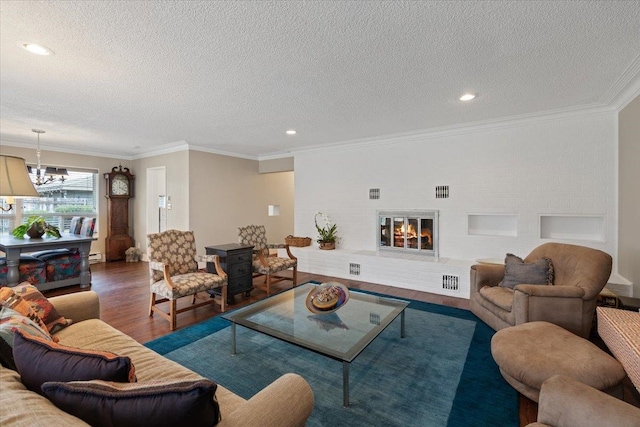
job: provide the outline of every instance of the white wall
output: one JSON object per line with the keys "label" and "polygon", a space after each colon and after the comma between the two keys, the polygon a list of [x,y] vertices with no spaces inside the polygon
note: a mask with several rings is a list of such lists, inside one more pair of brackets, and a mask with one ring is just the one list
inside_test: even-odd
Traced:
{"label": "white wall", "polygon": [[[315,211],[327,213],[337,224],[342,239],[338,247],[349,251],[376,250],[375,213],[377,209],[436,209],[440,211],[440,257],[462,260],[493,257],[501,258],[508,252],[523,256],[540,244],[550,240],[539,238],[539,218],[540,214],[604,215],[604,242],[553,239],[601,249],[615,257],[617,242],[616,227],[617,207],[616,190],[617,116],[612,112],[569,118],[558,118],[528,123],[510,124],[446,134],[426,134],[400,140],[390,140],[346,148],[334,148],[295,153],[295,235],[316,237],[313,219]],[[468,235],[467,221],[469,213],[509,213],[517,216],[517,237]],[[449,199],[435,199],[435,187],[439,185],[450,185]],[[368,200],[369,188],[381,188],[380,200]],[[393,284],[393,279],[381,277],[377,282]]]}
{"label": "white wall", "polygon": [[[141,252],[146,253],[147,240],[146,236],[150,230],[157,231],[157,221],[149,228],[147,224],[148,213],[147,196],[147,169],[164,166],[166,171],[166,195],[171,197],[172,210],[166,210],[166,223],[167,229],[174,229],[185,230],[189,229],[189,156],[188,149],[172,153],[148,157],[134,160],[132,172],[135,176],[135,196],[132,200],[132,207],[134,220],[133,235],[135,242],[140,245]],[[155,200],[151,205],[155,212]]]}
{"label": "white wall", "polygon": [[640,297],[640,190],[637,185],[640,181],[640,97],[635,97],[619,114],[619,139],[620,143],[619,158],[619,249],[620,258],[619,263],[620,273],[634,284],[633,296]]}

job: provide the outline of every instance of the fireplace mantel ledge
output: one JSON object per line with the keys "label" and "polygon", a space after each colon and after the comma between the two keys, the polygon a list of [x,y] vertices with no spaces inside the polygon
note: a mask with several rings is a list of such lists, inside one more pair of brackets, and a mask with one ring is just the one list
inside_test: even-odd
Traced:
{"label": "fireplace mantel ledge", "polygon": [[[316,245],[304,247],[290,247],[292,254],[298,258],[298,271],[301,271],[344,279],[353,279],[354,275],[349,271],[352,267],[357,269],[358,280],[390,286],[464,298],[469,298],[470,290],[469,276],[470,267],[477,261],[441,257],[437,258],[425,255],[387,251],[344,249],[320,250]],[[458,282],[458,287],[447,288],[450,279]],[[286,256],[285,249],[279,249],[279,256]]]}
{"label": "fireplace mantel ledge", "polygon": [[474,260],[470,260],[456,259],[444,257],[434,257],[426,255],[380,250],[382,251],[368,250],[357,250],[338,248],[331,250],[322,250],[314,246],[309,246],[305,247],[290,247],[293,253],[300,251],[332,254],[356,255],[372,257],[378,257],[388,259],[396,259],[429,263],[444,264],[460,267],[470,267],[478,262]]}

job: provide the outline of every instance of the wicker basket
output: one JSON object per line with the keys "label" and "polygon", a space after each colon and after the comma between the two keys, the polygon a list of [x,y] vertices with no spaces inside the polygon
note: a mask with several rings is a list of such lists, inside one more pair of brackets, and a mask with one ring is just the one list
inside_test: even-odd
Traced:
{"label": "wicker basket", "polygon": [[311,242],[311,238],[307,237],[295,237],[290,235],[285,238],[286,245],[287,243],[289,246],[300,247],[310,246]]}

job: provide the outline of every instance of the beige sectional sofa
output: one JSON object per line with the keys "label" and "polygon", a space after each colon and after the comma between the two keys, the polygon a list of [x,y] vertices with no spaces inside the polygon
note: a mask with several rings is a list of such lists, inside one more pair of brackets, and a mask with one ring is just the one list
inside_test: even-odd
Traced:
{"label": "beige sectional sofa", "polygon": [[[128,336],[98,319],[100,313],[98,296],[93,290],[51,298],[50,300],[61,315],[73,320],[73,324],[54,334],[63,345],[87,349],[108,351],[131,357],[138,381],[185,379],[203,379],[200,375],[146,348]],[[220,427],[238,426],[246,427],[257,426],[304,426],[313,409],[313,394],[305,379],[295,374],[285,374],[248,400],[241,398],[219,384],[216,393],[222,417]],[[87,426],[83,421],[59,409],[44,397],[25,388],[16,372],[0,366],[0,426],[6,427],[13,426]]]}

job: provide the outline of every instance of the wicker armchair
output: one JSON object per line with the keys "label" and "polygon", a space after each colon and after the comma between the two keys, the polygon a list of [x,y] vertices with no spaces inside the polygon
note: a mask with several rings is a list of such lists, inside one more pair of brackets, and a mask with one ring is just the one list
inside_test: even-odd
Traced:
{"label": "wicker armchair", "polygon": [[[254,277],[265,275],[265,289],[268,297],[270,296],[272,284],[285,280],[291,280],[294,288],[297,283],[297,258],[290,253],[289,245],[285,244],[268,244],[266,237],[266,230],[264,226],[252,225],[238,228],[239,243],[254,246],[253,255],[252,266]],[[274,255],[270,255],[269,249],[277,249],[280,248],[285,248],[287,252],[288,258],[281,258]],[[277,273],[292,269],[292,277],[277,275]]]}
{"label": "wicker armchair", "polygon": [[[197,257],[194,233],[190,231],[169,230],[161,233],[149,234],[147,251],[149,260],[150,282],[151,293],[149,315],[157,313],[169,321],[171,330],[176,330],[176,318],[179,313],[214,303],[219,304],[221,312],[226,311],[227,291],[227,275],[222,269],[217,255],[206,255]],[[196,304],[196,295],[200,291],[216,290],[217,296],[207,297],[207,301]],[[198,269],[198,261],[214,263],[217,274],[208,273]],[[192,305],[177,310],[177,299],[186,296],[192,296]],[[169,312],[162,311],[156,304],[169,301]]]}

